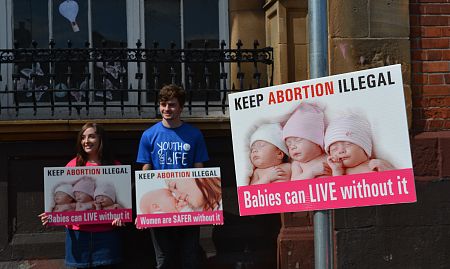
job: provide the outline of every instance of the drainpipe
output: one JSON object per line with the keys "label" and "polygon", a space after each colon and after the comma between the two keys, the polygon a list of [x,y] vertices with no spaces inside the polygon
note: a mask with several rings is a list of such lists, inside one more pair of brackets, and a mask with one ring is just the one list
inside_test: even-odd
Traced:
{"label": "drainpipe", "polygon": [[[327,19],[327,0],[308,0],[309,18],[309,39],[310,43],[309,48],[309,57],[310,79],[328,76],[328,42]],[[331,218],[332,214],[331,210],[314,211],[314,239],[315,261],[315,269],[329,269],[333,268],[332,224]]]}

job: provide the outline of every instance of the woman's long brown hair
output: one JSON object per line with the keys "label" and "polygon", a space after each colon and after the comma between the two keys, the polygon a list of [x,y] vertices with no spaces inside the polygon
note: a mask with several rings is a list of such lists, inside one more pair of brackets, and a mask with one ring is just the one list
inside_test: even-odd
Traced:
{"label": "woman's long brown hair", "polygon": [[195,180],[196,184],[202,193],[204,197],[206,202],[202,210],[209,211],[216,209],[219,206],[222,199],[221,186],[221,182],[220,178],[216,177],[214,178],[196,178]]}
{"label": "woman's long brown hair", "polygon": [[108,142],[108,139],[104,130],[102,126],[95,123],[89,122],[84,124],[78,134],[76,148],[77,152],[76,161],[76,166],[85,166],[88,160],[88,156],[84,150],[81,144],[82,138],[83,133],[89,128],[93,128],[99,140],[99,146],[98,151],[99,159],[102,165],[106,165],[113,164],[113,159],[110,150],[110,146]]}

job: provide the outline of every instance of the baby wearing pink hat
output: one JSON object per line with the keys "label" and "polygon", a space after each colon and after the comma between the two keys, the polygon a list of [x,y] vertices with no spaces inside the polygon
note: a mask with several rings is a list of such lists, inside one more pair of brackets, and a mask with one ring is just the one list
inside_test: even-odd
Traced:
{"label": "baby wearing pink hat", "polygon": [[75,209],[75,204],[76,206],[74,195],[73,197],[72,185],[67,183],[62,183],[58,185],[57,185],[54,191],[54,202],[55,204],[52,210],[52,212],[59,212],[74,211]]}
{"label": "baby wearing pink hat", "polygon": [[120,204],[116,203],[116,194],[115,187],[111,184],[108,183],[98,184],[97,186],[94,193],[95,202],[95,206],[97,210],[100,210],[119,209],[123,207]]}
{"label": "baby wearing pink hat", "polygon": [[324,114],[322,109],[315,105],[307,103],[301,103],[297,109],[292,114],[283,128],[283,138],[289,151],[289,154],[292,160],[291,165],[291,172],[292,170],[291,180],[301,180],[314,178],[331,174],[323,148],[323,143],[325,126],[324,121]]}
{"label": "baby wearing pink hat", "polygon": [[331,168],[333,176],[345,175],[390,170],[396,169],[388,162],[380,159],[371,159],[372,153],[372,134],[371,127],[368,121],[359,115],[353,114],[344,116],[331,121],[327,128],[325,135],[325,148],[328,155],[327,161]]}
{"label": "baby wearing pink hat", "polygon": [[279,123],[271,123],[269,124],[263,124],[250,136],[250,159],[254,167],[253,173],[250,180],[250,185],[271,183],[272,182],[281,182],[290,180],[291,173],[290,164],[285,162],[284,162],[288,155],[288,151],[282,139],[282,130]]}
{"label": "baby wearing pink hat", "polygon": [[94,195],[95,185],[95,179],[91,177],[87,176],[83,176],[76,181],[73,187],[73,192],[76,202],[76,211],[93,210],[95,209]]}

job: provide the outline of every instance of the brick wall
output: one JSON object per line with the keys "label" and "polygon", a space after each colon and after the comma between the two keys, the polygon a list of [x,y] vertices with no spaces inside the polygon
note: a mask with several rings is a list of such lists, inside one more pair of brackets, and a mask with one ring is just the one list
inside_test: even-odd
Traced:
{"label": "brick wall", "polygon": [[415,132],[450,130],[450,1],[446,0],[410,0],[410,23],[412,75],[413,109],[413,128]]}

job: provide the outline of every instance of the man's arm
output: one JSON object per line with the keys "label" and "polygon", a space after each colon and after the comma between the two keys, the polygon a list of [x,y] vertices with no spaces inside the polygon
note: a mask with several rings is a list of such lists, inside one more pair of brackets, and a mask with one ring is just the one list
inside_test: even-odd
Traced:
{"label": "man's arm", "polygon": [[201,163],[194,163],[194,168],[203,168],[204,167],[203,163],[199,162]]}
{"label": "man's arm", "polygon": [[151,170],[152,168],[151,164],[144,164],[142,168],[142,170]]}

